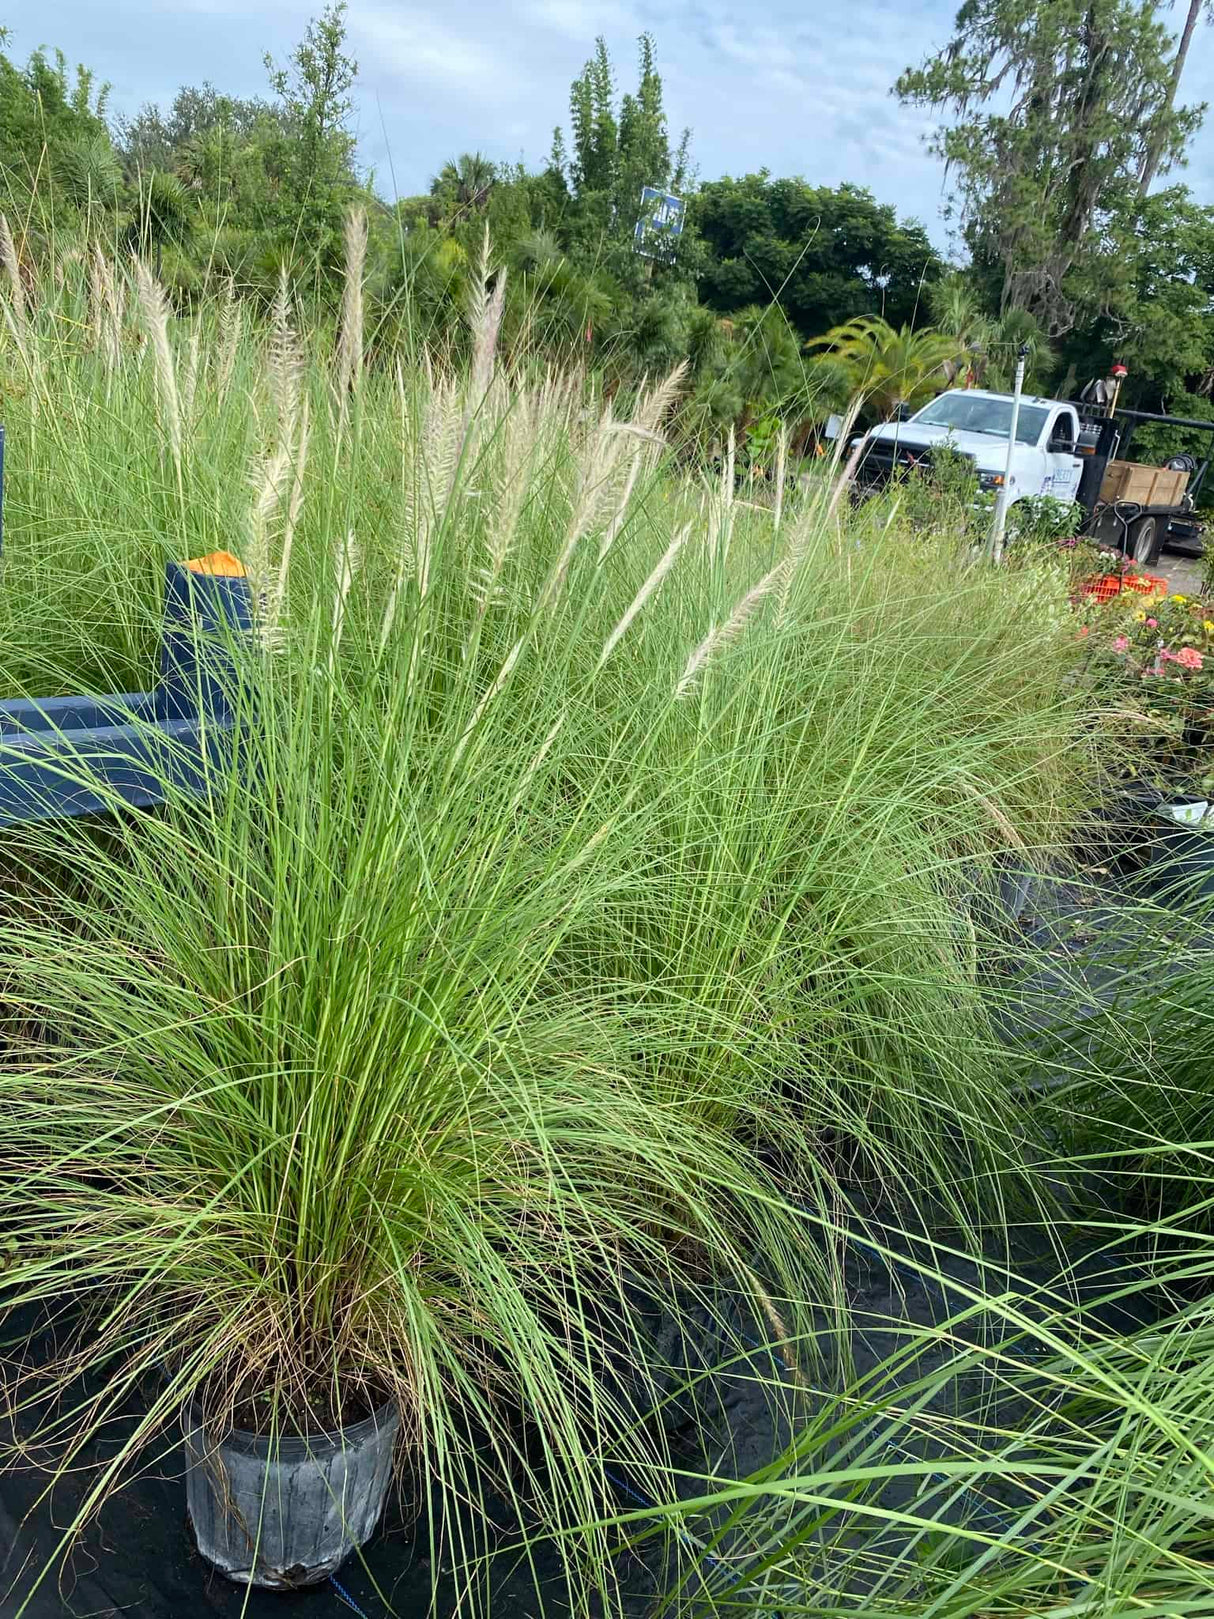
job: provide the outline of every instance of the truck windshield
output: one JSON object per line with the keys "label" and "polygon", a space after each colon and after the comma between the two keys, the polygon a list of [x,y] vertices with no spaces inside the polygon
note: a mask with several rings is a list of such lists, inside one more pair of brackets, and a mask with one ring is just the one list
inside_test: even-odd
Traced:
{"label": "truck windshield", "polygon": [[[985,433],[1007,439],[1010,427],[1013,402],[1009,399],[983,396],[966,392],[951,392],[940,396],[913,417],[916,423],[950,427],[962,431]],[[1049,407],[1021,403],[1016,438],[1017,442],[1026,445],[1036,445],[1049,415]]]}

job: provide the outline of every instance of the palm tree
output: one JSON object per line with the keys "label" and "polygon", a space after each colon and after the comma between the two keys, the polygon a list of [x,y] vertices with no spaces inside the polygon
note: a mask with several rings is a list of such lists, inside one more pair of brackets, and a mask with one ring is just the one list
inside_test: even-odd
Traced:
{"label": "palm tree", "polygon": [[990,388],[1008,390],[1012,388],[1018,353],[1026,348],[1026,388],[1030,391],[1042,392],[1054,364],[1054,357],[1047,335],[1036,316],[1024,309],[1009,309],[999,320],[993,323],[977,371],[981,384]]}
{"label": "palm tree", "polygon": [[128,229],[130,247],[142,254],[152,253],[157,277],[161,277],[163,248],[167,245],[182,247],[192,233],[196,217],[196,206],[187,189],[175,175],[162,171],[154,171],[140,177],[137,212]]}
{"label": "palm tree", "polygon": [[60,144],[54,160],[54,174],[58,185],[78,208],[89,211],[116,207],[122,180],[121,168],[108,135],[84,134]]}
{"label": "palm tree", "polygon": [[931,287],[929,297],[935,328],[958,344],[958,358],[944,362],[946,379],[953,385],[967,378],[972,385],[1000,388],[1010,387],[1017,354],[1022,346],[1028,347],[1028,375],[1047,369],[1051,356],[1048,338],[1035,316],[1025,310],[1011,309],[998,319],[984,314],[973,290],[962,274],[952,274]]}
{"label": "palm tree", "polygon": [[958,342],[961,352],[955,360],[945,362],[945,376],[953,384],[972,373],[975,382],[981,380],[986,358],[997,341],[997,324],[983,313],[972,289],[961,274],[953,273],[929,288],[929,302],[936,329]]}
{"label": "palm tree", "polygon": [[457,159],[446,162],[432,185],[432,194],[448,198],[454,210],[463,216],[484,211],[497,179],[496,164],[478,152],[461,154]]}
{"label": "palm tree", "polygon": [[965,344],[956,337],[932,328],[915,331],[905,325],[897,330],[881,317],[860,316],[807,343],[807,349],[820,351],[822,361],[834,367],[843,364],[851,393],[863,395],[873,413],[889,417],[899,405],[917,406],[948,380],[946,367],[965,357]]}
{"label": "palm tree", "polygon": [[728,364],[729,375],[745,402],[737,431],[742,436],[753,417],[785,410],[806,393],[806,367],[801,357],[798,339],[784,311],[777,305],[755,306],[742,309],[732,318],[732,341]]}

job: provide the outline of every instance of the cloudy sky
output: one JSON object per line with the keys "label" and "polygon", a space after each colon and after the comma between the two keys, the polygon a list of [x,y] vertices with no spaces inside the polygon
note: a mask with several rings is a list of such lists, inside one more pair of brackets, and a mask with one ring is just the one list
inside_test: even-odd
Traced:
{"label": "cloudy sky", "polygon": [[[554,123],[566,119],[568,87],[600,31],[606,36],[623,85],[631,83],[635,36],[645,29],[655,34],[672,128],[690,123],[702,178],[766,167],[821,183],[858,182],[926,223],[940,242],[941,167],[923,151],[924,117],[901,108],[887,92],[898,71],[946,39],[958,0],[767,0],[752,24],[733,0],[427,0],[350,0],[350,46],[360,62],[358,121],[361,155],[386,195],[420,192],[447,156],[475,147],[498,159],[540,160],[547,152]],[[13,31],[9,51],[21,56],[38,44],[58,45],[112,82],[112,107],[131,112],[146,100],[166,102],[180,84],[208,80],[233,93],[249,95],[265,90],[264,52],[285,56],[321,0],[0,0],[0,21]],[[1194,45],[1184,87],[1187,98],[1214,101],[1214,28],[1204,28]],[[1200,200],[1214,204],[1214,113],[1195,144],[1187,178]]]}

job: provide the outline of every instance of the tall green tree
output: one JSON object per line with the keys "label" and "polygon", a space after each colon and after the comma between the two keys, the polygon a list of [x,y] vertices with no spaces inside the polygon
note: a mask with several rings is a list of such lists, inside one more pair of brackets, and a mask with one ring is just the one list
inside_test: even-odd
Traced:
{"label": "tall green tree", "polygon": [[639,212],[641,187],[679,188],[687,182],[690,169],[690,133],[686,131],[672,152],[654,41],[645,33],[638,39],[638,85],[635,93],[625,93],[617,105],[615,73],[603,38],[596,39],[595,52],[571,87],[570,108],[571,138],[567,160],[561,131],[557,130],[547,173],[566,179],[572,203],[568,216],[569,226],[586,241],[606,237],[629,247]]}
{"label": "tall green tree", "polygon": [[1175,406],[1191,387],[1199,387],[1214,360],[1214,209],[1197,204],[1184,187],[1173,187],[1142,199],[1131,190],[1121,202],[1127,216],[1115,227],[1123,249],[1116,258],[1107,260],[1101,312],[1069,335],[1062,346],[1062,362],[1080,379],[1106,374],[1109,361],[1117,357],[1128,365],[1127,400],[1150,410],[1169,408],[1182,415],[1194,413]]}
{"label": "tall green tree", "polygon": [[924,288],[939,278],[943,265],[921,224],[898,220],[893,207],[877,203],[867,190],[846,184],[836,190],[812,186],[798,178],[774,179],[765,172],[709,182],[700,187],[691,205],[691,220],[709,250],[699,284],[703,301],[723,314],[777,299],[804,339],[814,337],[859,315],[882,315],[895,324],[912,324],[924,316]]}
{"label": "tall green tree", "polygon": [[284,132],[279,154],[279,180],[295,235],[315,244],[320,253],[340,231],[342,216],[358,186],[354,165],[356,141],[351,125],[352,91],[359,65],[346,51],[346,0],[335,0],[308,24],[303,37],[285,65],[278,67],[268,53],[265,59]]}
{"label": "tall green tree", "polygon": [[1111,232],[1123,217],[1115,206],[1127,191],[1136,192],[1143,163],[1152,149],[1161,173],[1178,161],[1201,116],[1197,109],[1176,109],[1170,91],[1173,43],[1152,0],[967,0],[956,15],[953,37],[941,51],[900,77],[895,88],[904,102],[932,107],[949,115],[935,135],[934,149],[947,163],[956,186],[956,206],[965,239],[978,262],[997,278],[1000,308],[1024,308],[1039,316],[1053,334],[1064,333],[1097,307],[1093,286],[1102,279],[1098,260],[1120,247]]}

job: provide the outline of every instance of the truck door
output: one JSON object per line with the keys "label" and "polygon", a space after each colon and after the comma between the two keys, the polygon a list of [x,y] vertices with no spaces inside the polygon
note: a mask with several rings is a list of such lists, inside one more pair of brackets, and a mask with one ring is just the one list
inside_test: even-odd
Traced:
{"label": "truck door", "polygon": [[1067,408],[1059,411],[1049,430],[1046,446],[1046,475],[1042,492],[1061,500],[1074,500],[1077,494],[1084,464],[1075,451],[1079,429],[1077,415]]}

